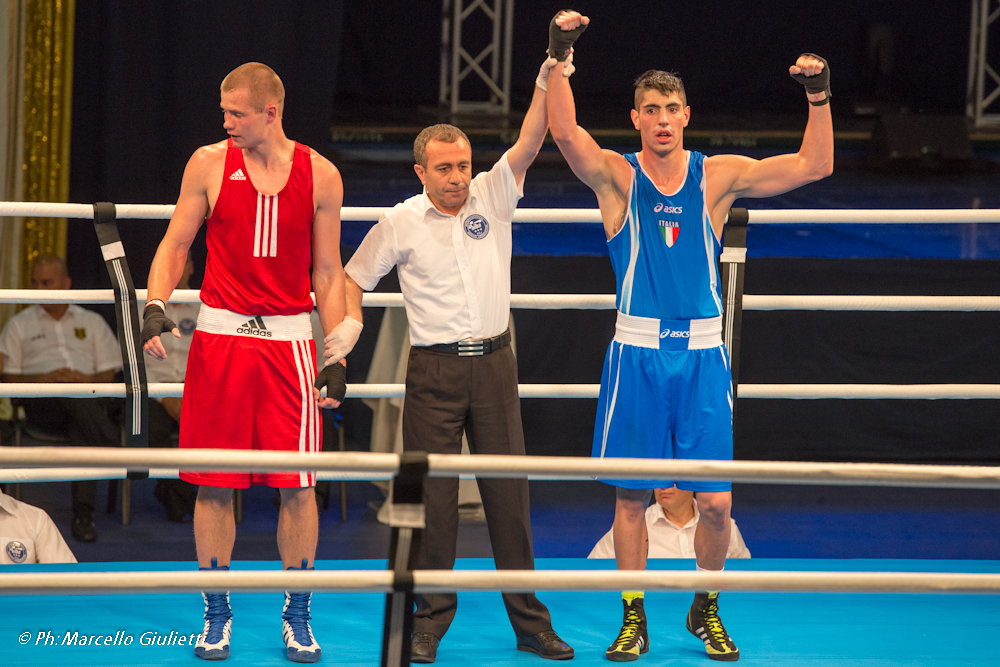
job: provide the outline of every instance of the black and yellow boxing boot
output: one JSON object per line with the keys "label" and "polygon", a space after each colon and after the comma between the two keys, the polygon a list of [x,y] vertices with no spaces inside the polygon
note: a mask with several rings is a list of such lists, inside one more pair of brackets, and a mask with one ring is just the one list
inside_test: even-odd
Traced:
{"label": "black and yellow boxing boot", "polygon": [[718,591],[695,593],[695,599],[688,613],[686,626],[689,631],[703,641],[709,658],[720,661],[735,661],[739,659],[739,651],[725,629],[718,614]]}
{"label": "black and yellow boxing boot", "polygon": [[623,595],[624,614],[623,625],[617,638],[606,651],[606,656],[609,660],[618,662],[633,661],[637,660],[640,654],[648,652],[649,644],[643,597],[627,595]]}

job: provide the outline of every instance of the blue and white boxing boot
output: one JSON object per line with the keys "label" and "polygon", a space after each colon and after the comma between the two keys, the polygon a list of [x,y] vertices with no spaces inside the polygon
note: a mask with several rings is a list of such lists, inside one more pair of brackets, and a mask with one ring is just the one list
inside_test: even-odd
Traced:
{"label": "blue and white boxing boot", "polygon": [[[226,660],[230,654],[230,643],[232,620],[232,612],[229,601],[229,593],[203,593],[205,603],[204,628],[195,647],[195,655],[201,659],[210,660]],[[198,568],[203,571],[219,570],[228,571],[228,566],[218,566],[217,559],[213,557],[211,562],[212,568]]]}
{"label": "blue and white boxing boot", "polygon": [[[287,656],[290,661],[301,663],[313,663],[319,661],[321,657],[321,649],[313,637],[309,621],[311,620],[310,609],[311,593],[290,593],[286,591],[282,619],[283,623],[282,638],[285,643]],[[286,570],[312,570],[315,568],[307,567],[309,560],[303,559],[301,568],[290,567]]]}

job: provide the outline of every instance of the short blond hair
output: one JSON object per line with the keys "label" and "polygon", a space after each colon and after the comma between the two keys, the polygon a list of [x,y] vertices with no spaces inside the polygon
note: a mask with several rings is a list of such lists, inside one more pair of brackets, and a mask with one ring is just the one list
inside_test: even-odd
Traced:
{"label": "short blond hair", "polygon": [[471,147],[471,143],[466,135],[461,129],[449,124],[437,124],[426,128],[419,133],[414,143],[414,156],[416,163],[425,168],[427,167],[426,145],[431,141],[438,141],[446,143],[454,143],[463,138],[467,144]]}
{"label": "short blond hair", "polygon": [[683,105],[687,107],[686,93],[682,81],[676,73],[657,70],[648,70],[636,79],[635,83],[634,104],[636,111],[640,110],[640,105],[645,92],[649,90],[654,90],[665,96],[675,93],[680,97]]}
{"label": "short blond hair", "polygon": [[277,105],[279,117],[283,114],[284,94],[284,87],[278,75],[268,66],[257,62],[249,62],[238,67],[227,75],[220,86],[221,92],[230,92],[240,89],[247,90],[251,107],[258,113],[262,112],[269,103],[273,103]]}

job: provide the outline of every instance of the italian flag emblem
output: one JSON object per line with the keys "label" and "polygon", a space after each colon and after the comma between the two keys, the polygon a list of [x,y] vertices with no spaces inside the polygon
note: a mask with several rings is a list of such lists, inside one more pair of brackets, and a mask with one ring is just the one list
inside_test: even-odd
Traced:
{"label": "italian flag emblem", "polygon": [[672,247],[678,238],[679,232],[679,221],[659,220],[659,231],[665,242],[668,247]]}

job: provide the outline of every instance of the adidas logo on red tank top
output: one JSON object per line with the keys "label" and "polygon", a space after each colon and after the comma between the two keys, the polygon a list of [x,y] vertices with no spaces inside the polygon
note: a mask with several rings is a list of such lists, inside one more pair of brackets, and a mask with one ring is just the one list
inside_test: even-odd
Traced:
{"label": "adidas logo on red tank top", "polygon": [[247,179],[243,172],[241,168],[240,168],[230,176],[230,180],[240,180],[245,181]]}

